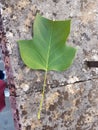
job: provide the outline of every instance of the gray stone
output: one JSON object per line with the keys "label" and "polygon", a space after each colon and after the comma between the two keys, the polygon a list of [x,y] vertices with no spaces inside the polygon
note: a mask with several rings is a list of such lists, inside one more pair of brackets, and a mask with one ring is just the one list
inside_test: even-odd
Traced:
{"label": "gray stone", "polygon": [[[86,129],[97,130],[98,128],[98,116],[97,118],[98,112],[98,81],[98,69],[94,68],[89,69],[85,64],[85,60],[97,60],[98,58],[98,13],[97,9],[98,5],[98,0],[93,1],[85,0],[73,0],[75,1],[67,0],[38,0],[34,1],[24,0],[12,0],[8,1],[2,1],[1,3],[5,8],[1,11],[4,18],[4,26],[6,31],[6,35],[8,40],[7,46],[10,53],[11,64],[12,68],[18,95],[17,100],[18,107],[19,111],[21,124],[22,126],[22,130],[29,128],[39,130],[77,130],[81,129],[82,130]],[[43,71],[38,71],[28,70],[27,68],[21,60],[18,47],[17,40],[24,39],[31,39],[32,35],[32,24],[34,21],[35,16],[38,11],[44,16],[50,19],[54,20],[60,20],[71,19],[71,31],[68,39],[67,44],[71,45],[77,48],[77,54],[73,64],[67,71],[62,72],[58,72],[50,71],[48,74],[47,89],[45,99],[43,106],[43,110],[41,116],[41,121],[37,121],[37,114],[39,106],[41,95],[40,91],[42,88],[44,73]],[[25,82],[30,88],[26,92],[21,89],[21,84]],[[20,106],[22,106],[26,114],[23,115],[22,111]],[[8,7],[5,5],[8,4]]]}

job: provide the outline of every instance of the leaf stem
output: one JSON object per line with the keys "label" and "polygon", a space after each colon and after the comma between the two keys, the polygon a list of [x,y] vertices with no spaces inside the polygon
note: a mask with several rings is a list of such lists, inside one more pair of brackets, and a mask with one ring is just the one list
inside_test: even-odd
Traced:
{"label": "leaf stem", "polygon": [[42,107],[44,99],[45,93],[46,84],[47,74],[47,69],[45,72],[44,78],[44,82],[43,86],[42,95],[40,102],[38,113],[38,119],[40,119],[41,111],[42,111]]}

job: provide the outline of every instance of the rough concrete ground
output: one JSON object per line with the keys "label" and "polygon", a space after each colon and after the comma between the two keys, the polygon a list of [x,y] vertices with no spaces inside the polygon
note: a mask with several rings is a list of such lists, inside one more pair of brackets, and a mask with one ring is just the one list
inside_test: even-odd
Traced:
{"label": "rough concrete ground", "polygon": [[[17,100],[18,108],[20,116],[20,121],[22,126],[22,130],[98,130],[98,69],[96,68],[88,69],[84,62],[86,60],[98,60],[98,8],[97,10],[98,4],[98,0],[93,1],[85,0],[73,0],[75,1],[67,0],[35,0],[37,1],[31,0],[16,0],[18,1],[10,0],[4,0],[6,1],[0,0],[1,5],[4,25],[8,42],[7,46],[10,53],[11,64],[12,66],[14,78],[17,90]],[[67,42],[67,44],[77,47],[78,51],[74,63],[67,71],[60,73],[52,71],[48,73],[46,96],[40,121],[37,120],[37,113],[39,105],[41,94],[40,92],[42,88],[44,71],[35,71],[31,70],[25,66],[21,60],[18,47],[17,40],[22,39],[30,39],[32,36],[32,24],[34,20],[35,16],[38,11],[44,16],[51,19],[61,20],[66,19],[71,19],[72,23],[71,28],[71,32]]]}

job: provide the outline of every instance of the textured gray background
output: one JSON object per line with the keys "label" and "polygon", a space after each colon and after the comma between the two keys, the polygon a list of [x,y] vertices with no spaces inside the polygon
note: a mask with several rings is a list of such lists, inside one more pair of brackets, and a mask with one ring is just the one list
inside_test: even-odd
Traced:
{"label": "textured gray background", "polygon": [[[13,70],[14,78],[17,90],[17,101],[20,117],[20,121],[22,125],[22,130],[98,130],[98,73],[98,69],[96,68],[89,69],[84,63],[85,60],[98,60],[98,4],[98,0],[64,0],[20,0],[15,1],[15,0],[6,0],[1,2],[2,12],[4,25],[8,42],[7,46],[10,53],[11,64]],[[76,57],[74,62],[72,66],[68,70],[61,73],[56,72],[52,71],[48,73],[47,87],[45,101],[42,112],[40,121],[37,120],[37,113],[41,95],[40,91],[42,88],[44,73],[43,71],[35,71],[31,70],[25,66],[21,60],[18,47],[17,40],[22,39],[30,39],[32,35],[32,24],[34,20],[35,16],[38,11],[44,16],[51,19],[60,20],[71,19],[71,32],[67,42],[67,44],[74,46],[78,49]]]}

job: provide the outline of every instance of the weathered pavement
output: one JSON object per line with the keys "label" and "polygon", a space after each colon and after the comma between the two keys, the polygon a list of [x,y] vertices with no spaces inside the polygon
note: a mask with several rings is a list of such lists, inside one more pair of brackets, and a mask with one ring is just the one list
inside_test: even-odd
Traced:
{"label": "weathered pavement", "polygon": [[[73,0],[75,1],[67,0],[38,0],[34,1],[26,0],[16,0],[18,1],[12,0],[6,0],[1,2],[3,21],[8,41],[7,45],[10,55],[11,64],[14,76],[15,86],[17,89],[17,101],[20,119],[20,122],[22,126],[22,130],[98,130],[98,68],[93,68],[89,69],[84,63],[85,60],[98,60],[98,7],[98,0],[93,1],[85,0]],[[31,39],[32,24],[34,19],[37,12],[40,12],[44,16],[51,19],[61,20],[70,18],[72,22],[71,28],[71,32],[67,42],[66,43],[78,48],[76,58],[73,65],[65,72],[59,73],[52,71],[48,73],[47,88],[45,102],[43,106],[43,109],[40,122],[37,119],[37,113],[41,95],[40,91],[42,88],[44,71],[35,71],[31,70],[25,66],[21,60],[18,47],[17,40],[22,39]]]}

